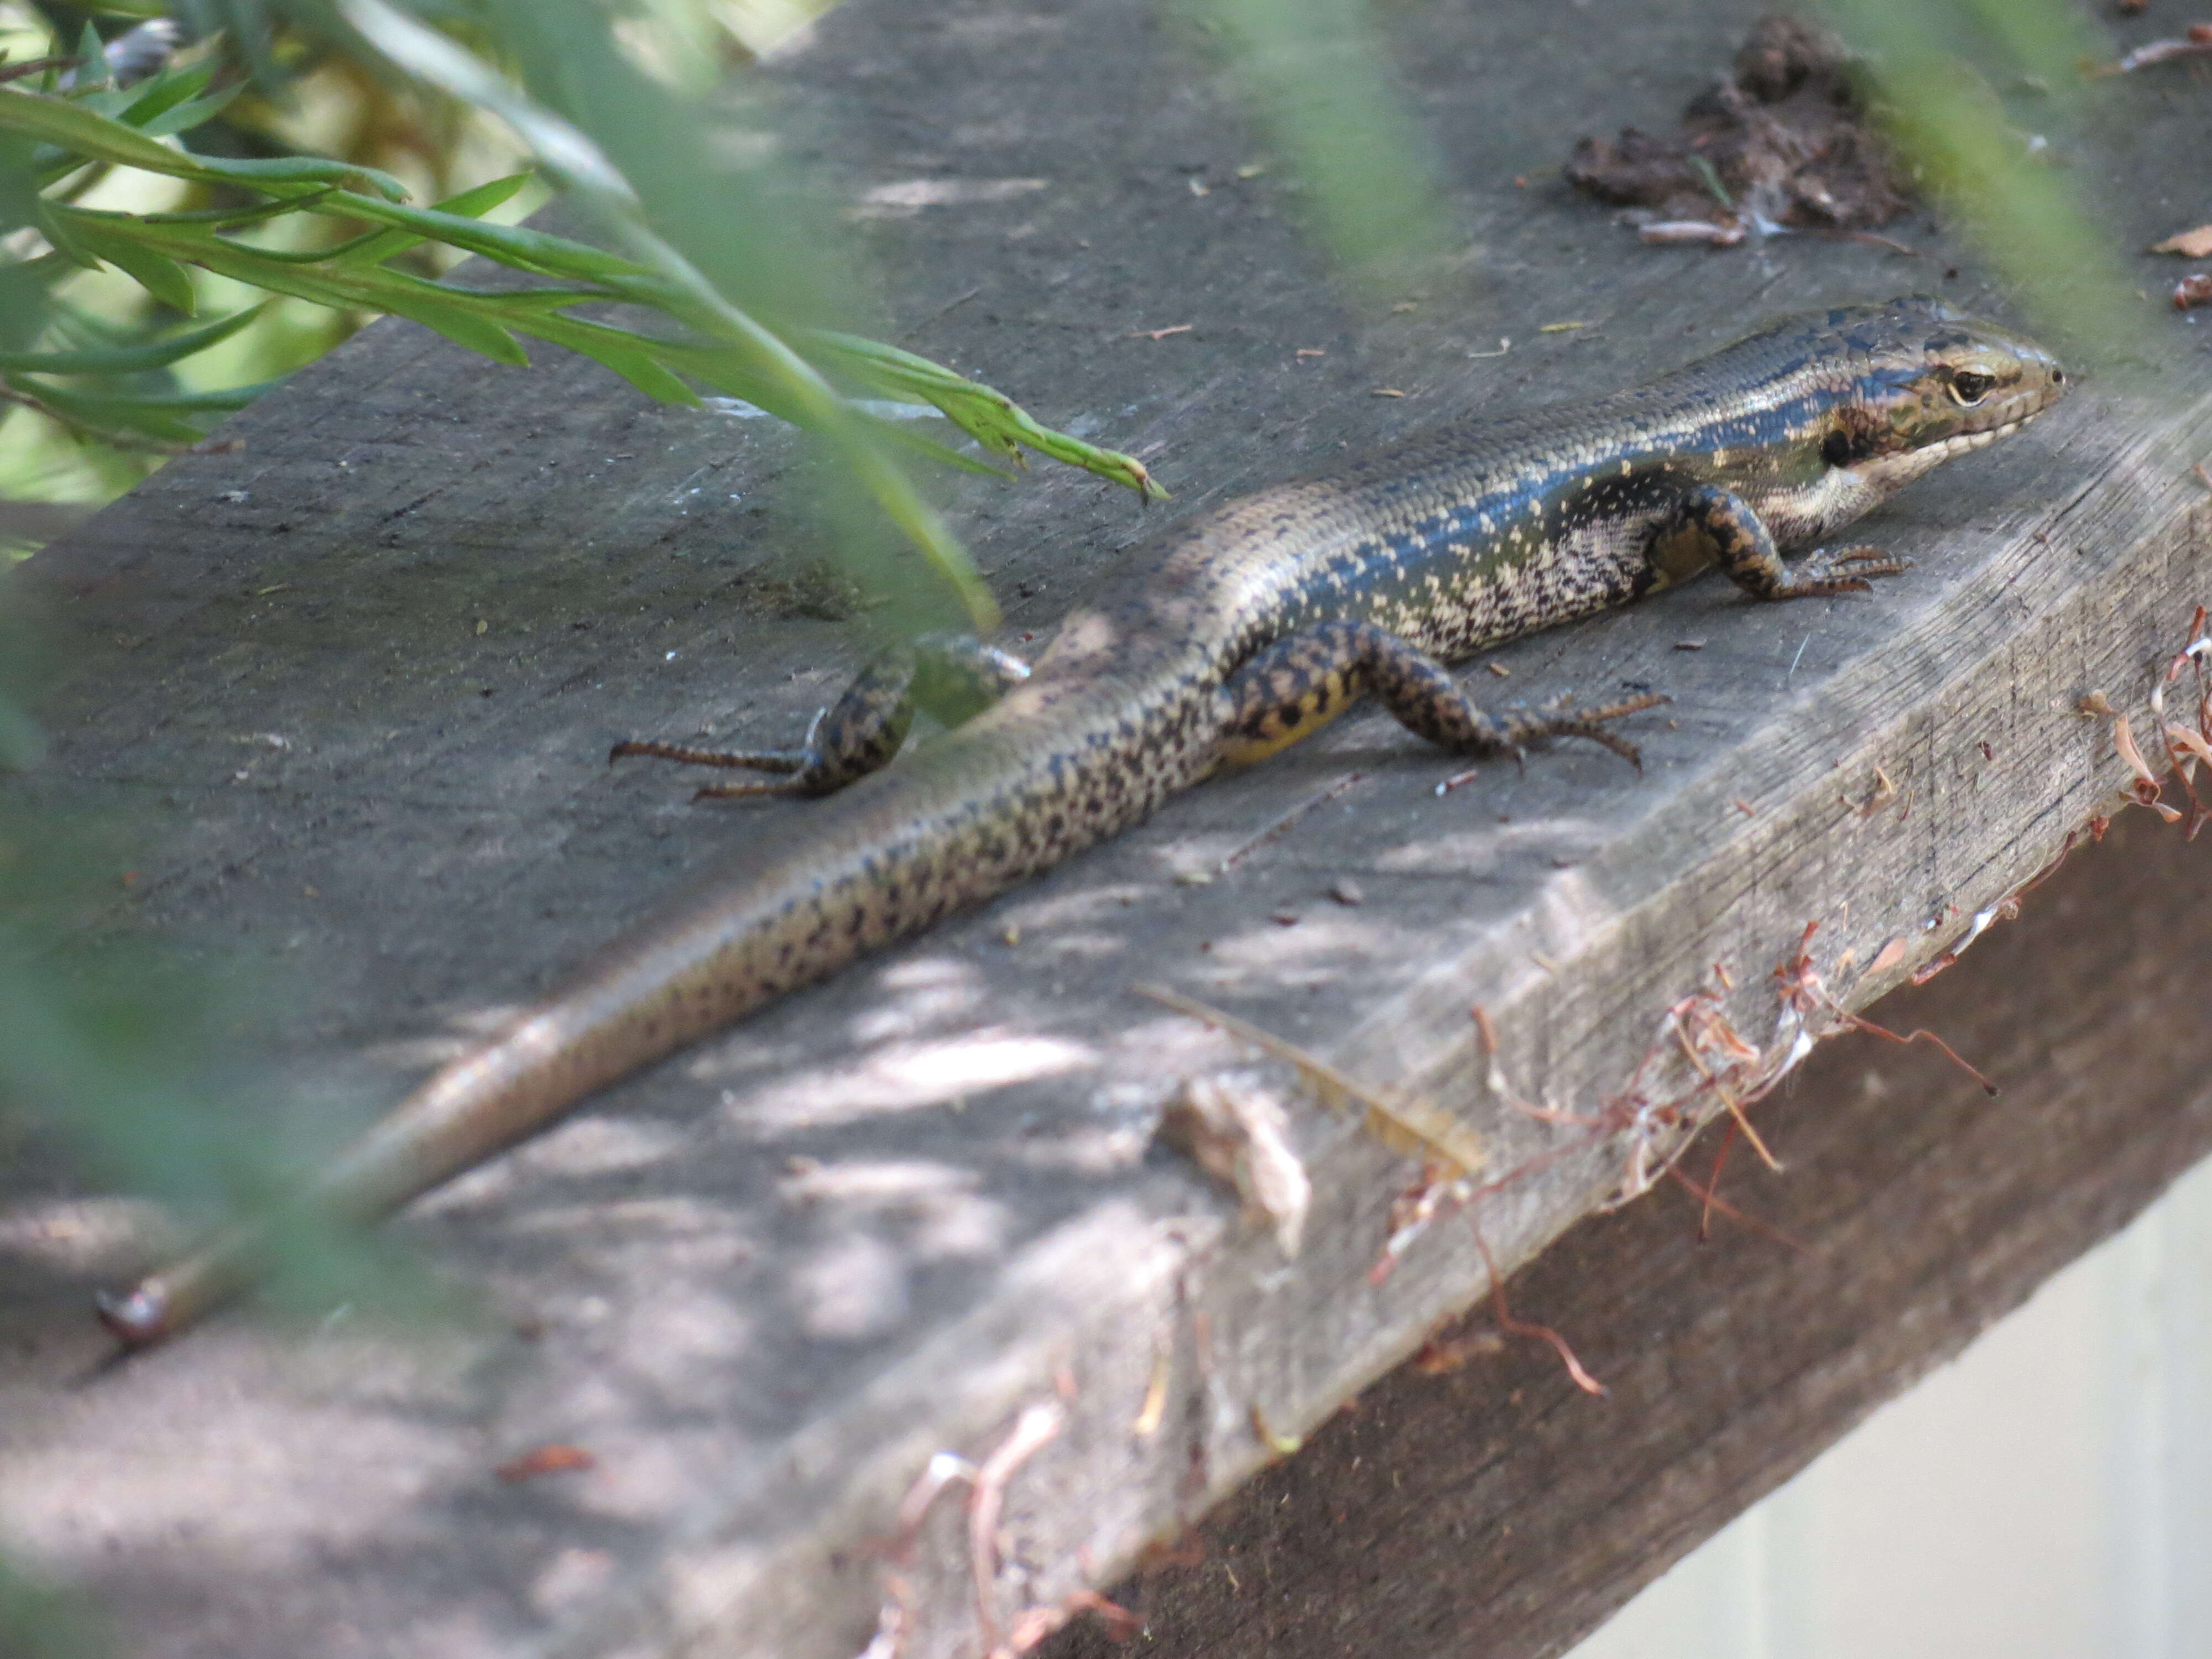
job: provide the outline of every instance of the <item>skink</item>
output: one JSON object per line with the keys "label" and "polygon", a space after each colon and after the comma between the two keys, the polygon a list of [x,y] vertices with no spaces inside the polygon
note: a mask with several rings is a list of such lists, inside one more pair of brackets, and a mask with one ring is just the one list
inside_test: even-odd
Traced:
{"label": "skink", "polygon": [[[1864,546],[1821,551],[1787,566],[1779,553],[1815,545],[1935,465],[2019,428],[2063,394],[2063,369],[2033,342],[1923,296],[1793,319],[1638,388],[1596,400],[1452,425],[1385,454],[1243,498],[1139,549],[1091,605],[1071,614],[1034,669],[975,639],[928,636],[872,665],[796,750],[730,756],[635,741],[614,751],[744,768],[767,777],[704,793],[829,794],[798,848],[767,861],[741,856],[705,888],[612,945],[502,1034],[432,1077],[294,1200],[355,1218],[378,1217],[552,1121],[588,1094],[791,991],[1143,821],[1168,796],[1223,766],[1261,759],[1372,696],[1413,732],[1456,755],[1504,756],[1541,738],[1578,735],[1635,757],[1609,723],[1657,699],[1547,714],[1486,715],[1441,665],[1479,649],[1640,597],[1717,565],[1753,597],[1776,601],[1863,589],[1903,564]],[[100,1308],[126,1346],[158,1341],[245,1281],[270,1229],[248,1220]],[[916,708],[951,726],[936,739],[902,748]]]}

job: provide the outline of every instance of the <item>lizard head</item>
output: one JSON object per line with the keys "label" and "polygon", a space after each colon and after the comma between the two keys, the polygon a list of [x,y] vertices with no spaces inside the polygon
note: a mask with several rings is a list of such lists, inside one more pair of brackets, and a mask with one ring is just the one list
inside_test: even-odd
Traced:
{"label": "lizard head", "polygon": [[1881,306],[1855,307],[1829,313],[1825,319],[1850,382],[1830,414],[1820,448],[1828,467],[1849,470],[1859,482],[1885,495],[1944,461],[2016,430],[2057,402],[2068,387],[2065,372],[2050,353],[2024,336],[1960,312],[1941,298],[1919,295]]}

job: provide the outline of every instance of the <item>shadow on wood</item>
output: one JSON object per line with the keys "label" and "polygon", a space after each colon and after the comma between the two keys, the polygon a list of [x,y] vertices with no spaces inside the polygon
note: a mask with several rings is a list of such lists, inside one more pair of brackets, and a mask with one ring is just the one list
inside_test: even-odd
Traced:
{"label": "shadow on wood", "polygon": [[[1573,1388],[1548,1347],[1525,1338],[1493,1348],[1486,1310],[1439,1334],[1472,1357],[1444,1375],[1411,1362],[1351,1401],[1289,1462],[1268,1469],[1196,1528],[1177,1558],[1121,1589],[1149,1632],[1136,1650],[1074,1630],[1039,1652],[1048,1659],[1102,1659],[1119,1650],[1188,1659],[1544,1659],[1565,1650],[1668,1566],[2026,1297],[2050,1274],[2129,1220],[2212,1145],[2212,1024],[2203,1014],[2212,970],[2212,842],[2191,846],[2147,812],[2127,812],[1948,971],[1869,1011],[1894,1030],[1936,1030],[2001,1083],[1994,1102],[1926,1044],[1902,1052],[1863,1035],[1830,1042],[1758,1118],[1787,1171],[1768,1177],[1738,1145],[1721,1194],[1792,1244],[1715,1218],[1711,1240],[1698,1241],[1698,1200],[1678,1189],[1576,1227],[1509,1285],[1514,1316],[1558,1327],[1611,1392],[1596,1401]],[[1711,1129],[1683,1167],[1702,1182],[1719,1136]]]}

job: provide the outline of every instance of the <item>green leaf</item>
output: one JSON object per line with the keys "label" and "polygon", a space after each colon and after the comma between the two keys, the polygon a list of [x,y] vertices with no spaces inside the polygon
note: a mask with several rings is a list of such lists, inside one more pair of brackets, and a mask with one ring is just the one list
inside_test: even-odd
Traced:
{"label": "green leaf", "polygon": [[90,398],[76,392],[21,381],[15,375],[2,376],[9,385],[35,398],[56,412],[94,429],[123,429],[171,442],[192,443],[203,435],[200,429],[158,408],[143,406],[130,402]]}
{"label": "green leaf", "polygon": [[431,204],[434,210],[474,219],[507,202],[536,177],[534,171],[526,168],[476,186]]}
{"label": "green leaf", "polygon": [[417,321],[459,344],[503,363],[516,367],[526,367],[529,360],[523,348],[507,330],[496,323],[466,310],[417,305],[407,313]]}
{"label": "green leaf", "polygon": [[299,250],[289,250],[253,246],[250,250],[257,257],[281,263],[303,264],[343,261],[366,246],[382,239],[388,233],[370,231],[331,246]]}
{"label": "green leaf", "polygon": [[196,129],[222,112],[243,89],[242,83],[210,96],[185,101],[141,123],[140,131],[156,138]]}
{"label": "green leaf", "polygon": [[70,153],[154,171],[176,173],[185,165],[179,154],[129,127],[71,102],[9,87],[0,87],[0,127],[36,137]]}
{"label": "green leaf", "polygon": [[[100,265],[100,257],[85,245],[65,212],[40,201],[35,204],[40,228],[53,246],[55,258],[81,270],[97,270]],[[65,273],[58,270],[54,274],[55,280]]]}
{"label": "green leaf", "polygon": [[374,220],[417,234],[401,247],[425,239],[485,256],[512,268],[538,274],[599,282],[646,275],[644,268],[630,260],[590,246],[523,227],[493,224],[455,212],[350,198],[318,204],[314,211]]}
{"label": "green leaf", "polygon": [[658,402],[697,407],[702,399],[681,378],[641,353],[617,349],[608,347],[586,353]]}
{"label": "green leaf", "polygon": [[914,422],[889,419],[865,414],[863,417],[882,439],[896,443],[932,460],[958,470],[1006,479],[1014,478],[1014,473],[953,449],[915,430]]}
{"label": "green leaf", "polygon": [[127,273],[157,300],[190,316],[197,311],[197,296],[188,272],[173,258],[131,240],[128,236],[81,222],[76,226],[78,240],[100,258]]}
{"label": "green leaf", "polygon": [[221,228],[234,228],[240,225],[264,221],[287,213],[304,210],[332,192],[337,186],[328,186],[297,196],[283,197],[249,207],[231,207],[133,215],[79,208],[73,211],[148,224],[204,224]]}
{"label": "green leaf", "polygon": [[40,353],[0,353],[0,369],[36,374],[106,375],[139,373],[163,368],[210,347],[250,325],[267,310],[266,303],[237,312],[205,326],[142,344],[98,349],[59,350]]}
{"label": "green leaf", "polygon": [[171,69],[129,90],[131,100],[117,118],[146,131],[151,124],[171,112],[198,101],[216,103],[218,107],[234,98],[243,83],[204,99],[216,67],[212,59],[181,69]]}
{"label": "green leaf", "polygon": [[392,202],[403,199],[407,192],[398,179],[375,169],[325,158],[298,156],[251,160],[207,156],[169,148],[122,123],[64,100],[0,85],[0,128],[39,138],[73,155],[204,182],[241,182],[260,186],[331,183],[347,186],[364,183]]}
{"label": "green leaf", "polygon": [[[496,179],[441,201],[431,210],[401,209],[408,213],[432,211],[473,221],[509,199],[536,175],[526,170]],[[375,239],[349,248],[344,256],[355,264],[375,264],[429,240],[441,240],[434,228],[412,229],[396,228],[377,234]]]}
{"label": "green leaf", "polygon": [[404,200],[408,191],[399,179],[380,170],[321,157],[291,156],[255,160],[212,157],[189,152],[197,166],[179,174],[204,180],[245,183],[261,188],[272,182],[281,184],[334,183],[349,189],[366,182],[390,201]]}
{"label": "green leaf", "polygon": [[270,381],[202,392],[166,392],[138,395],[71,389],[65,390],[10,375],[11,383],[50,402],[65,395],[78,407],[111,411],[128,410],[179,415],[204,412],[230,412],[245,407],[282,381]]}

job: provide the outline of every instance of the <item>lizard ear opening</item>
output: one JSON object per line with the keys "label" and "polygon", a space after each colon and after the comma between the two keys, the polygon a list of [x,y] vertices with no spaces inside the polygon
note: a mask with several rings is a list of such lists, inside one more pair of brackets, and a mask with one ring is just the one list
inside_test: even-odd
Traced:
{"label": "lizard ear opening", "polygon": [[1854,447],[1850,437],[1843,431],[1838,430],[1829,434],[1823,442],[1821,451],[1823,459],[1831,467],[1840,468],[1848,466],[1854,458]]}

